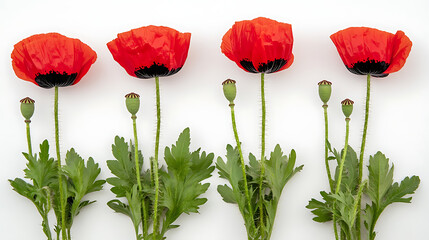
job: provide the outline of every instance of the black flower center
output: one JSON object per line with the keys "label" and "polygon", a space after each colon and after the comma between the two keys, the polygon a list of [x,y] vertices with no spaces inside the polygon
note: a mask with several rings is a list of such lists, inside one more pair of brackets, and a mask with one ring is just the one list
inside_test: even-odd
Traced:
{"label": "black flower center", "polygon": [[365,75],[370,74],[371,76],[378,77],[385,77],[389,75],[382,72],[386,71],[390,64],[389,64],[384,61],[383,61],[369,60],[369,59],[365,61],[359,61],[353,64],[351,68],[346,66],[349,71],[355,74],[361,75]]}
{"label": "black flower center", "polygon": [[138,78],[147,79],[155,77],[168,76],[172,75],[178,72],[181,68],[182,67],[180,67],[176,69],[169,69],[163,64],[158,64],[154,62],[150,67],[146,67],[148,66],[138,68],[134,73]]}
{"label": "black flower center", "polygon": [[50,71],[49,73],[41,74],[40,73],[36,74],[35,81],[40,87],[45,88],[50,88],[58,86],[59,87],[63,87],[68,86],[73,84],[77,76],[77,73],[72,73],[70,74],[66,72],[61,73],[54,71]]}
{"label": "black flower center", "polygon": [[266,63],[259,63],[259,64],[256,70],[251,61],[244,59],[240,61],[240,64],[243,68],[252,73],[273,73],[279,71],[287,62],[287,60],[283,59],[276,59],[273,61],[269,61]]}

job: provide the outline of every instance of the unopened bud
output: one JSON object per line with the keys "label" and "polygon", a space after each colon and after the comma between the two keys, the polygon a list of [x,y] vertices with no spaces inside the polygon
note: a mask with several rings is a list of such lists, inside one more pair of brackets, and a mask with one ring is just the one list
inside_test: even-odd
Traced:
{"label": "unopened bud", "polygon": [[222,83],[223,87],[223,91],[225,96],[228,101],[232,104],[236,96],[236,84],[235,86],[236,81],[231,79],[227,79]]}
{"label": "unopened bud", "polygon": [[342,106],[342,110],[346,118],[349,118],[353,110],[353,106],[354,102],[353,101],[349,99],[346,99],[341,102]]}
{"label": "unopened bud", "polygon": [[23,116],[26,120],[30,120],[30,119],[33,115],[35,107],[34,105],[35,101],[32,99],[28,97],[25,98],[20,100],[21,106],[20,105],[21,112]]}
{"label": "unopened bud", "polygon": [[331,87],[332,83],[326,80],[324,80],[318,83],[319,87],[319,96],[323,103],[325,104],[329,101],[331,94]]}
{"label": "unopened bud", "polygon": [[139,97],[141,97],[137,94],[132,92],[126,95],[125,94],[126,102],[126,106],[128,110],[133,116],[138,112],[140,104],[140,100]]}

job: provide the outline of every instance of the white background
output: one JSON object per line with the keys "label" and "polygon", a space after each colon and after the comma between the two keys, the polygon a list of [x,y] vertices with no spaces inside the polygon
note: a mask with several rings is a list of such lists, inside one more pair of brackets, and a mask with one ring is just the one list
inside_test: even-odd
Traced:
{"label": "white background", "polygon": [[[164,25],[192,34],[188,58],[182,70],[174,76],[161,79],[162,124],[161,131],[161,149],[172,144],[185,127],[191,127],[192,149],[199,148],[223,157],[226,143],[234,143],[228,106],[221,89],[221,82],[227,78],[237,79],[238,92],[236,103],[238,129],[246,156],[250,151],[258,155],[260,150],[260,110],[259,75],[244,72],[220,52],[220,45],[223,34],[237,21],[263,16],[293,25],[295,61],[289,69],[266,76],[267,122],[267,151],[271,151],[278,142],[288,153],[292,147],[297,151],[297,164],[305,164],[304,170],[298,174],[286,185],[280,202],[272,239],[333,239],[332,224],[320,224],[312,221],[313,216],[305,207],[312,197],[319,197],[319,191],[328,189],[323,159],[323,113],[317,91],[317,82],[326,79],[333,82],[333,92],[330,103],[330,140],[338,149],[343,145],[344,131],[344,119],[340,107],[340,101],[348,97],[356,102],[352,117],[350,144],[359,151],[363,122],[366,76],[353,75],[346,70],[329,38],[330,34],[350,26],[369,26],[394,33],[400,29],[413,41],[412,51],[403,69],[383,79],[373,79],[366,158],[380,149],[395,163],[395,181],[410,175],[419,175],[422,182],[411,204],[394,204],[383,213],[376,228],[378,239],[428,239],[429,166],[428,159],[429,113],[427,65],[429,52],[428,0],[404,1],[382,0],[340,1],[197,1],[92,1],[88,0],[58,1],[46,1],[0,0],[0,164],[0,240],[45,239],[40,226],[41,218],[30,201],[13,192],[7,180],[22,176],[26,161],[20,153],[26,150],[25,125],[19,110],[19,99],[28,96],[36,100],[36,111],[31,124],[34,150],[46,138],[51,142],[51,155],[54,155],[53,100],[53,89],[47,90],[17,78],[12,70],[10,55],[14,44],[24,38],[37,33],[56,32],[82,40],[97,52],[98,59],[81,82],[74,86],[60,89],[60,128],[62,157],[73,146],[83,158],[93,157],[101,166],[103,179],[111,176],[105,161],[112,158],[111,145],[116,134],[132,139],[132,123],[124,104],[124,95],[132,91],[141,95],[141,108],[138,114],[138,131],[142,150],[146,158],[152,155],[155,136],[155,104],[154,81],[130,77],[113,59],[105,44],[121,32],[147,25]],[[208,181],[212,184],[205,196],[210,200],[201,208],[201,214],[184,215],[176,222],[182,226],[167,233],[167,238],[177,240],[246,239],[242,218],[236,206],[224,203],[216,190],[216,185],[226,183],[215,174]],[[135,239],[131,222],[125,215],[115,214],[105,203],[114,197],[107,183],[104,190],[89,195],[98,202],[83,210],[76,220],[72,230],[73,240],[96,239]]]}

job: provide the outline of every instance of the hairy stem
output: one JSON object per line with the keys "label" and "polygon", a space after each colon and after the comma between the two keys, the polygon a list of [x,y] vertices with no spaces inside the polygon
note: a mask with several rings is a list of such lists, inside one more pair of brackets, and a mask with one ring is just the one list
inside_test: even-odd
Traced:
{"label": "hairy stem", "polygon": [[71,231],[69,227],[67,230],[67,235],[69,240],[71,240]]}
{"label": "hairy stem", "polygon": [[32,146],[31,142],[30,125],[31,121],[29,120],[25,120],[26,126],[27,143],[28,147],[28,151],[29,155],[33,156],[32,155]]}
{"label": "hairy stem", "polygon": [[[343,151],[342,157],[340,162],[338,179],[335,181],[337,182],[335,190],[335,194],[339,194],[337,193],[339,192],[342,179],[343,168],[344,166],[345,160],[347,153],[348,142],[349,134],[349,123],[350,119],[348,118],[346,118],[346,128],[345,145]],[[338,239],[337,228],[337,224],[335,215],[334,214],[333,221],[334,227],[334,231],[336,239]],[[333,207],[335,210],[336,206],[336,201],[334,201]]]}
{"label": "hairy stem", "polygon": [[[328,154],[328,117],[327,110],[328,106],[329,105],[325,104],[322,106],[324,110],[325,135],[325,165],[328,178],[329,185],[330,187],[330,191],[332,192],[334,191],[333,182],[329,165]],[[333,224],[335,239],[337,240],[339,239],[338,234],[337,226],[336,222],[336,218],[337,217],[333,216]]]}
{"label": "hairy stem", "polygon": [[159,187],[158,166],[158,159],[159,143],[160,131],[161,119],[160,100],[159,77],[155,77],[156,87],[156,93],[157,125],[156,137],[155,150],[155,157],[153,161],[154,180],[155,184],[155,192],[154,207],[153,228],[153,239],[157,240],[156,236],[158,231],[158,209]]}
{"label": "hairy stem", "polygon": [[339,173],[337,181],[336,189],[335,190],[335,194],[339,194],[337,193],[339,192],[342,179],[342,175],[344,166],[345,160],[347,153],[348,144],[349,132],[349,123],[350,119],[348,118],[346,118],[346,130],[345,145],[343,151],[343,153],[339,168]]}
{"label": "hairy stem", "polygon": [[335,239],[337,240],[339,239],[337,226],[336,217],[334,214],[333,219],[333,224]]}
{"label": "hairy stem", "polygon": [[251,199],[249,193],[247,179],[247,177],[245,169],[245,165],[243,156],[241,148],[241,143],[240,143],[236,125],[235,116],[234,105],[232,102],[230,105],[231,112],[232,128],[233,126],[234,135],[239,153],[241,163],[243,179],[244,181],[244,186],[245,194],[248,205],[249,211],[252,220],[252,224],[254,222],[253,217],[253,211],[251,203]]}
{"label": "hairy stem", "polygon": [[60,151],[59,136],[59,132],[58,115],[59,117],[58,108],[58,86],[55,86],[54,110],[55,120],[55,131],[56,151],[58,167],[58,171],[59,191],[60,196],[61,218],[61,226],[62,238],[63,240],[67,240],[68,239],[67,234],[65,211],[66,206],[65,205],[65,199],[62,180],[62,169]]}
{"label": "hairy stem", "polygon": [[[370,74],[368,74],[367,77],[367,88],[366,95],[365,114],[364,127],[363,131],[361,147],[360,151],[359,164],[359,179],[358,183],[360,186],[362,182],[363,170],[363,164],[364,152],[366,143],[366,139],[368,124],[369,112],[370,92]],[[358,240],[362,239],[361,238],[360,234],[361,224],[361,210],[360,212],[361,206],[361,200],[359,200],[358,205],[359,206],[358,210],[356,228],[356,232],[359,233]]]}
{"label": "hairy stem", "polygon": [[[134,140],[135,145],[134,146],[134,153],[136,172],[136,177],[139,190],[139,196],[143,196],[143,189],[141,184],[141,180],[140,173],[141,173],[139,160],[138,151],[138,140],[137,133],[136,118],[138,118],[134,115],[132,115],[133,124]],[[146,207],[144,197],[142,197],[142,203],[143,219],[142,223],[143,235],[147,237],[147,232],[148,228],[147,223],[148,225]]]}
{"label": "hairy stem", "polygon": [[265,239],[264,215],[263,205],[264,199],[264,193],[262,188],[264,176],[265,174],[265,135],[266,113],[265,99],[264,78],[264,73],[261,73],[261,91],[262,113],[262,124],[261,145],[261,172],[259,186],[259,194],[260,198],[259,203],[260,219],[260,223],[261,239]]}
{"label": "hairy stem", "polygon": [[[353,211],[353,221],[355,220],[359,209],[359,202],[361,201],[361,197],[363,193],[363,191],[367,183],[367,180],[366,180],[362,182],[362,183],[359,187],[357,195],[357,198],[355,199]],[[360,235],[360,233],[357,234]]]}
{"label": "hairy stem", "polygon": [[42,224],[43,229],[46,236],[48,240],[52,240],[52,237],[49,225],[48,216],[48,212],[44,212],[42,216],[43,219]]}
{"label": "hairy stem", "polygon": [[332,193],[334,191],[333,182],[330,169],[328,157],[328,116],[327,111],[328,105],[324,104],[326,105],[323,105],[324,113],[325,131],[325,165],[329,183],[330,189]]}

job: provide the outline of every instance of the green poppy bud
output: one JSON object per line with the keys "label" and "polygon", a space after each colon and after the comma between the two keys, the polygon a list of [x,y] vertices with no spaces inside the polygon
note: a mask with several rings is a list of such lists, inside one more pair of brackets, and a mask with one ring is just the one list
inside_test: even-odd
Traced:
{"label": "green poppy bud", "polygon": [[235,86],[236,81],[231,79],[227,79],[222,83],[223,87],[223,91],[225,96],[228,101],[232,104],[236,96],[236,84]]}
{"label": "green poppy bud", "polygon": [[26,120],[30,120],[30,119],[33,115],[35,107],[34,105],[35,101],[32,99],[28,97],[25,98],[20,100],[21,106],[20,105],[21,112],[23,116]]}
{"label": "green poppy bud", "polygon": [[140,104],[140,100],[139,97],[141,97],[137,94],[132,92],[126,95],[125,94],[126,102],[126,106],[128,110],[133,116],[138,112]]}
{"label": "green poppy bud", "polygon": [[353,110],[353,106],[354,102],[353,101],[349,99],[346,99],[341,102],[342,106],[342,110],[346,118],[349,118]]}
{"label": "green poppy bud", "polygon": [[329,101],[331,94],[331,87],[332,83],[326,80],[324,80],[318,83],[319,87],[319,94],[320,98],[324,104],[327,104],[328,100]]}

